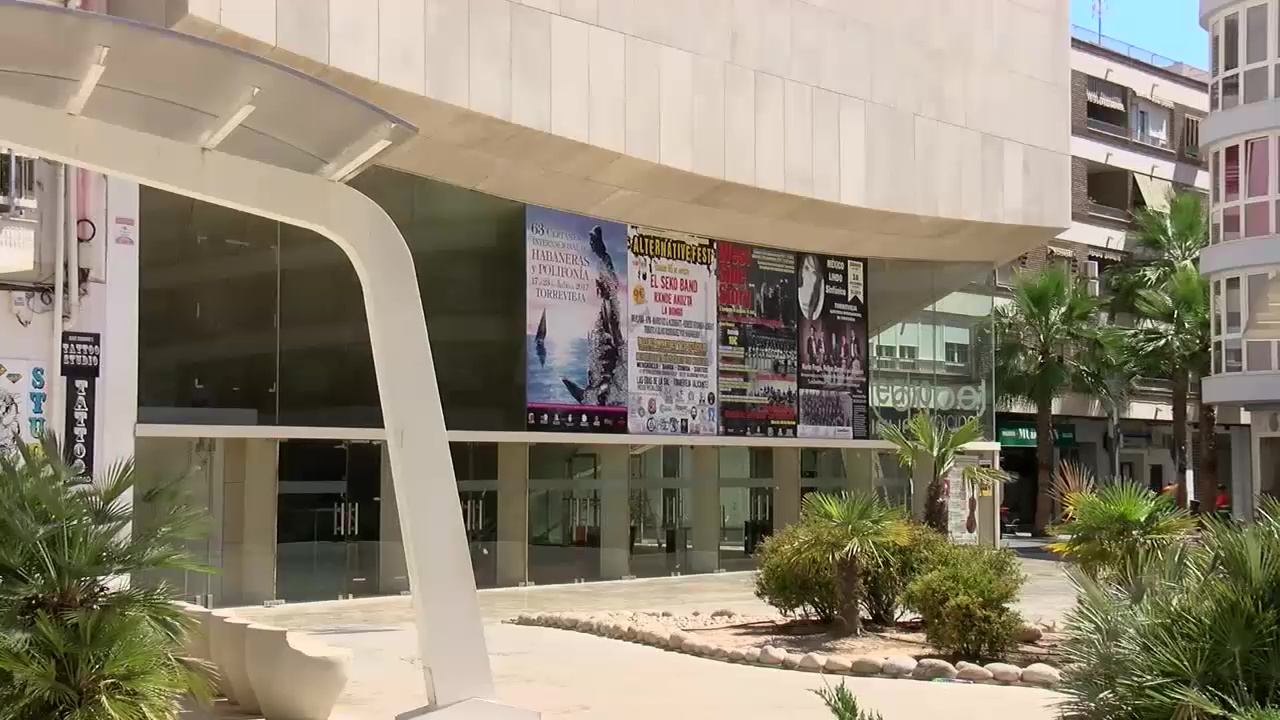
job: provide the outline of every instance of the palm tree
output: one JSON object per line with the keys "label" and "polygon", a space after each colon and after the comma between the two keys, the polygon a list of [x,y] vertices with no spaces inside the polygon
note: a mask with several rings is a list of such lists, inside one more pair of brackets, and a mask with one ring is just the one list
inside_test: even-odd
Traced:
{"label": "palm tree", "polygon": [[1050,549],[1072,561],[1089,577],[1095,579],[1101,576],[1117,577],[1142,555],[1160,551],[1185,540],[1197,524],[1186,511],[1179,508],[1169,494],[1155,492],[1128,479],[1116,479],[1099,488],[1089,470],[1074,463],[1063,463],[1055,476],[1054,493],[1062,508],[1063,522],[1055,528],[1056,533],[1066,538],[1049,545]]}
{"label": "palm tree", "polygon": [[861,634],[861,607],[863,596],[863,574],[867,568],[882,561],[891,546],[905,541],[907,532],[906,520],[902,512],[869,493],[835,494],[816,492],[805,495],[801,508],[800,533],[783,551],[790,555],[789,561],[799,563],[829,562],[835,572],[839,610],[835,625],[840,634]]}
{"label": "palm tree", "polygon": [[1012,301],[996,307],[993,318],[997,341],[996,354],[996,385],[1005,399],[1023,400],[1035,405],[1037,440],[1037,497],[1033,528],[1036,535],[1043,535],[1051,522],[1052,502],[1050,491],[1053,462],[1052,401],[1068,392],[1083,373],[1085,352],[1099,340],[1097,313],[1101,301],[1090,295],[1084,283],[1072,280],[1067,269],[1054,264],[1038,272],[1021,273],[1017,276]]}
{"label": "palm tree", "polygon": [[[1109,276],[1113,293],[1112,308],[1117,313],[1144,314],[1139,304],[1142,292],[1164,287],[1175,275],[1198,269],[1200,253],[1209,242],[1204,197],[1195,192],[1183,192],[1170,196],[1167,212],[1145,208],[1134,214],[1138,230],[1128,235],[1135,246],[1129,261]],[[1215,408],[1201,401],[1198,409],[1200,420],[1199,494],[1201,508],[1210,510],[1217,483],[1217,469],[1214,426]],[[1180,453],[1180,459],[1176,460],[1178,492],[1185,503],[1186,483],[1186,412],[1184,395],[1182,405],[1174,404],[1175,453]],[[1208,374],[1207,353],[1209,338],[1207,332],[1203,338],[1206,351],[1203,364],[1190,368],[1197,376]],[[1187,377],[1189,389],[1192,377]]]}
{"label": "palm tree", "polygon": [[[1134,351],[1141,361],[1147,374],[1153,377],[1167,377],[1171,379],[1174,453],[1177,486],[1180,504],[1185,504],[1187,464],[1187,405],[1191,379],[1205,369],[1209,361],[1210,316],[1208,283],[1194,266],[1179,267],[1160,287],[1139,289],[1134,305],[1144,319],[1130,332]],[[1210,509],[1217,478],[1202,478],[1201,491],[1202,508]]]}
{"label": "palm tree", "polygon": [[1121,479],[1119,422],[1135,391],[1138,374],[1137,360],[1128,344],[1128,335],[1120,328],[1113,325],[1106,325],[1099,328],[1097,341],[1086,346],[1080,366],[1079,381],[1082,390],[1097,399],[1107,419],[1107,428],[1110,474],[1113,479]]}
{"label": "palm tree", "polygon": [[[174,482],[136,493],[133,463],[119,463],[97,480],[79,477],[63,459],[56,441],[46,437],[38,447],[19,446],[15,452],[0,454],[0,720],[53,717],[92,720],[105,717],[144,720],[176,716],[180,700],[188,694],[208,695],[202,666],[186,657],[183,648],[188,626],[165,588],[153,589],[121,582],[140,572],[171,569],[204,570],[184,553],[182,542],[192,537],[201,517],[196,509],[177,502]],[[133,512],[138,505],[164,503],[164,511],[144,514]]]}
{"label": "palm tree", "polygon": [[[920,411],[910,417],[901,429],[897,424],[887,422],[879,423],[879,433],[881,438],[895,445],[899,462],[909,472],[913,472],[919,462],[929,462],[931,478],[927,489],[923,520],[928,526],[941,533],[947,534],[947,500],[944,495],[945,479],[955,466],[957,457],[969,443],[981,440],[982,435],[977,418],[970,418],[964,425],[954,429],[939,421],[930,412]],[[995,468],[970,465],[963,468],[963,480],[973,486],[984,488],[1007,481],[1008,475]],[[972,513],[977,509],[972,507],[970,520],[976,521]]]}

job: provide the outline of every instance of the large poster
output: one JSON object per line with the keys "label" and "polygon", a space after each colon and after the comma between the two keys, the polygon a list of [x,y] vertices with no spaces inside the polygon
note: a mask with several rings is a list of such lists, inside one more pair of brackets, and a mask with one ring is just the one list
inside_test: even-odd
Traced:
{"label": "large poster", "polygon": [[721,242],[717,246],[719,325],[719,389],[721,409],[721,434],[738,435],[795,437],[797,425],[797,305],[795,299],[796,255],[788,251]]}
{"label": "large poster", "polygon": [[630,317],[629,322],[630,381],[629,428],[632,433],[696,435],[715,435],[718,427],[716,372],[716,256],[714,243],[706,239],[632,227],[629,240]]}
{"label": "large poster", "polygon": [[627,407],[626,268],[627,226],[532,206],[526,210],[527,290],[527,338],[526,377],[527,427],[537,431],[625,432]]}
{"label": "large poster", "polygon": [[804,253],[799,258],[797,276],[797,300],[799,308],[799,437],[868,439],[870,430],[868,412],[867,329],[865,283],[865,260]]}
{"label": "large poster", "polygon": [[29,360],[0,360],[0,454],[16,449],[18,444],[32,444],[46,431],[48,409],[46,405],[47,393],[46,370],[43,363]]}

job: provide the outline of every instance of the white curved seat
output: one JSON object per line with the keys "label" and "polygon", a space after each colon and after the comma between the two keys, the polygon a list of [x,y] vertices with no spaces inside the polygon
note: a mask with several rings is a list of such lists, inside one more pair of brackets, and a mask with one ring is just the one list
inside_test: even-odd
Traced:
{"label": "white curved seat", "polygon": [[246,668],[262,713],[269,720],[328,720],[335,704],[345,687],[350,656],[349,650],[332,647],[280,628],[254,624],[245,629]]}
{"label": "white curved seat", "polygon": [[215,612],[209,616],[213,621],[210,626],[211,650],[219,670],[220,686],[227,698],[241,710],[247,712],[257,712],[259,708],[256,697],[246,671],[245,630],[252,622],[227,614]]}

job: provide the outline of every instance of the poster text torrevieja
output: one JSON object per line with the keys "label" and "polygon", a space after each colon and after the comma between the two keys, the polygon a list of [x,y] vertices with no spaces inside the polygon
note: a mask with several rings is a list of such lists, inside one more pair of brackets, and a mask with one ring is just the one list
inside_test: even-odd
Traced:
{"label": "poster text torrevieja", "polygon": [[716,371],[716,254],[714,242],[699,238],[632,227],[629,232],[629,369],[630,392],[628,426],[632,434],[716,435],[718,426]]}
{"label": "poster text torrevieja", "polygon": [[526,340],[526,373],[527,425],[530,430],[609,433],[626,432],[628,355],[627,346],[627,227],[621,224],[530,206],[526,211],[527,297]]}
{"label": "poster text torrevieja", "polygon": [[797,427],[797,351],[796,254],[789,251],[721,242],[717,246],[719,325],[719,382],[721,413],[721,435],[795,437]]}
{"label": "poster text torrevieja", "polygon": [[867,330],[865,276],[866,260],[803,253],[797,258],[796,299],[799,310],[799,437],[868,439],[870,430],[868,411]]}

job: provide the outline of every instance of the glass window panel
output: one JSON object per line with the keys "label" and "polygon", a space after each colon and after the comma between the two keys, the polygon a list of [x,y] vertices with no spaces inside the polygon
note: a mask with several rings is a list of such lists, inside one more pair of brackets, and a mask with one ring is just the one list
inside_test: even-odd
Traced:
{"label": "glass window panel", "polygon": [[1231,145],[1225,149],[1223,174],[1224,198],[1224,202],[1234,202],[1240,200],[1240,145]]}
{"label": "glass window panel", "polygon": [[1222,181],[1221,170],[1221,151],[1214,151],[1211,156],[1211,202],[1215,205],[1219,202],[1221,193],[1219,188]]}
{"label": "glass window panel", "polygon": [[1211,85],[1210,94],[1211,106],[1211,110],[1216,111],[1220,109],[1219,83],[1216,79]]}
{"label": "glass window panel", "polygon": [[1225,285],[1225,334],[1235,334],[1241,332],[1242,319],[1241,314],[1242,307],[1241,288],[1241,279],[1237,276],[1227,278]]}
{"label": "glass window panel", "polygon": [[1267,57],[1267,36],[1268,32],[1267,17],[1267,4],[1261,4],[1250,7],[1246,12],[1246,63],[1250,64],[1265,61]]}
{"label": "glass window panel", "polygon": [[1221,359],[1222,353],[1222,341],[1218,341],[1213,343],[1212,363],[1211,372],[1215,374],[1222,371],[1222,363]]}
{"label": "glass window panel", "polygon": [[1224,341],[1224,366],[1225,372],[1230,373],[1241,372],[1243,369],[1243,360],[1242,341],[1238,338],[1234,339],[1229,339]]}
{"label": "glass window panel", "polygon": [[1268,275],[1264,273],[1255,273],[1247,277],[1248,316],[1246,320],[1245,332],[1253,331],[1259,327],[1259,322],[1266,318],[1265,314],[1269,306],[1268,295]]}
{"label": "glass window panel", "polygon": [[1271,201],[1265,201],[1246,204],[1244,214],[1244,237],[1248,238],[1265,236],[1270,234],[1270,217]]}
{"label": "glass window panel", "polygon": [[1225,18],[1223,42],[1223,66],[1226,71],[1235,70],[1239,65],[1239,52],[1240,46],[1239,17],[1238,13],[1232,13]]}
{"label": "glass window panel", "polygon": [[1211,227],[1211,244],[1215,244],[1221,241],[1221,212],[1214,212],[1212,216]]}
{"label": "glass window panel", "polygon": [[1244,83],[1244,92],[1243,103],[1248,104],[1266,101],[1268,99],[1269,87],[1268,67],[1264,66],[1247,70],[1243,73]]}
{"label": "glass window panel", "polygon": [[1268,194],[1268,183],[1270,164],[1268,160],[1269,152],[1269,141],[1267,137],[1248,140],[1246,147],[1247,184],[1247,197],[1260,197]]}
{"label": "glass window panel", "polygon": [[1211,34],[1211,75],[1216,78],[1220,69],[1221,36],[1221,21],[1213,22]]}
{"label": "glass window panel", "polygon": [[1240,75],[1236,73],[1223,78],[1222,83],[1222,95],[1221,108],[1224,110],[1236,107],[1240,103],[1239,91]]}
{"label": "glass window panel", "polygon": [[1213,299],[1212,303],[1213,317],[1213,325],[1212,334],[1214,337],[1221,335],[1222,297],[1222,284],[1220,280],[1216,280],[1213,284]]}
{"label": "glass window panel", "polygon": [[1222,234],[1222,238],[1224,242],[1240,239],[1241,235],[1241,210],[1239,206],[1225,208],[1223,212]]}
{"label": "glass window panel", "polygon": [[1272,341],[1247,341],[1246,346],[1246,364],[1245,368],[1249,371],[1268,371],[1273,370],[1272,363]]}

